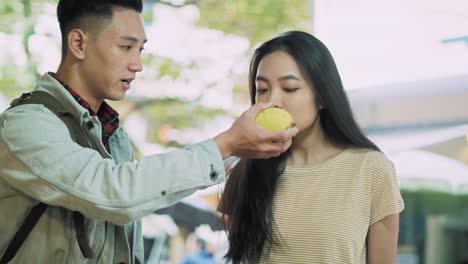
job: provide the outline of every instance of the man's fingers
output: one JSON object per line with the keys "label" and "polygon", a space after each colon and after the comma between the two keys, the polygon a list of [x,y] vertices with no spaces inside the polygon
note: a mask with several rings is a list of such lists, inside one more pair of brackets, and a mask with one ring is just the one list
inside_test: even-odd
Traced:
{"label": "man's fingers", "polygon": [[292,144],[292,139],[282,142],[273,142],[263,143],[260,147],[260,144],[256,149],[256,151],[252,152],[250,158],[259,159],[266,159],[279,156],[286,151],[287,151]]}
{"label": "man's fingers", "polygon": [[263,153],[266,153],[264,154],[269,157],[266,158],[274,157],[276,157],[278,156],[284,152],[292,145],[292,139],[288,139],[288,140],[281,142],[273,142],[269,144],[267,148]]}
{"label": "man's fingers", "polygon": [[296,136],[299,131],[300,130],[296,127],[291,127],[293,128],[290,128],[284,131],[285,132],[285,136],[288,138],[292,138],[292,137]]}
{"label": "man's fingers", "polygon": [[265,153],[267,152],[261,152],[263,153],[259,153],[251,158],[256,159],[267,159],[280,156],[282,152],[271,152]]}
{"label": "man's fingers", "polygon": [[287,143],[284,145],[284,151],[285,151],[291,147],[292,143],[292,139],[285,142]]}
{"label": "man's fingers", "polygon": [[257,102],[259,103],[254,104],[247,112],[249,115],[255,118],[259,112],[260,112],[265,109],[273,106],[273,104],[271,102],[267,103]]}
{"label": "man's fingers", "polygon": [[283,152],[287,151],[292,144],[292,139],[298,132],[297,128],[294,127],[283,131],[269,131],[265,130],[264,136],[265,136],[261,143],[257,149],[258,151],[256,155],[258,159],[265,159],[279,156]]}
{"label": "man's fingers", "polygon": [[299,130],[295,127],[282,131],[276,132],[268,131],[270,132],[266,133],[266,141],[279,143],[281,142],[285,142],[289,140],[293,137],[296,136]]}

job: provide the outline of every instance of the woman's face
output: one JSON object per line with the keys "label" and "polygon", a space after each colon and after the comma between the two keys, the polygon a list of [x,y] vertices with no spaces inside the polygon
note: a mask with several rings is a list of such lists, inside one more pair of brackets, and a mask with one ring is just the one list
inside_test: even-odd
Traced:
{"label": "woman's face", "polygon": [[291,114],[299,131],[303,131],[313,125],[318,113],[318,108],[314,91],[313,93],[314,88],[310,86],[304,78],[298,66],[293,58],[287,53],[283,51],[277,51],[267,55],[261,59],[257,70],[256,81],[256,102],[271,102],[275,106],[285,109]]}

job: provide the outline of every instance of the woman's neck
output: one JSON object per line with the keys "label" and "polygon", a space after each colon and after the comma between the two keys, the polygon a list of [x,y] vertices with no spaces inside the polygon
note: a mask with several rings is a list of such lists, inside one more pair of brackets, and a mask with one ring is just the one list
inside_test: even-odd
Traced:
{"label": "woman's neck", "polygon": [[293,143],[291,149],[291,153],[287,160],[287,164],[301,166],[318,164],[327,160],[335,156],[339,153],[346,149],[346,146],[335,145],[326,135],[321,125],[319,118],[317,120],[307,129],[301,132],[293,139]]}

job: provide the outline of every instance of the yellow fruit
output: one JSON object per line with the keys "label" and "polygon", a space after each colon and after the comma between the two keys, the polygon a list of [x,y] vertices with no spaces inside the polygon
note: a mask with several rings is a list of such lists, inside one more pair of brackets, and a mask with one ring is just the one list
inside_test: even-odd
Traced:
{"label": "yellow fruit", "polygon": [[260,126],[268,130],[274,131],[278,131],[285,130],[295,125],[292,117],[287,111],[280,108],[275,107],[271,107],[263,110],[256,116],[256,123]]}

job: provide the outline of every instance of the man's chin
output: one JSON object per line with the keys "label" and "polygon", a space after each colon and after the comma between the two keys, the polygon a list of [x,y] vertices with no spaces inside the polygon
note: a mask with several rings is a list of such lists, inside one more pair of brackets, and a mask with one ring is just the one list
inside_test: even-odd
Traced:
{"label": "man's chin", "polygon": [[124,91],[123,93],[110,96],[109,95],[106,99],[108,100],[115,101],[120,101],[124,99],[126,94],[125,93]]}

